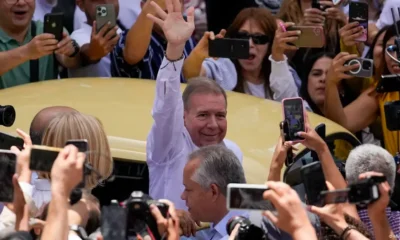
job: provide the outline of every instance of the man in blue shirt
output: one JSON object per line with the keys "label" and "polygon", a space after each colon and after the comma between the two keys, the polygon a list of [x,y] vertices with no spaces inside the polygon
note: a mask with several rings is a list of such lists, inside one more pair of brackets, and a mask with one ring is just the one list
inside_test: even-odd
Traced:
{"label": "man in blue shirt", "polygon": [[[111,73],[113,77],[125,77],[132,78],[153,79],[155,80],[164,57],[165,51],[168,43],[161,28],[155,24],[151,20],[147,18],[148,14],[156,15],[156,13],[149,1],[142,0],[142,11],[134,24],[130,30],[123,33],[117,45],[111,55]],[[185,43],[184,52],[185,57],[189,55],[195,45],[193,38],[191,38]],[[156,3],[164,10],[166,9],[165,0],[155,0],[154,2]],[[187,82],[181,74],[181,82]]]}

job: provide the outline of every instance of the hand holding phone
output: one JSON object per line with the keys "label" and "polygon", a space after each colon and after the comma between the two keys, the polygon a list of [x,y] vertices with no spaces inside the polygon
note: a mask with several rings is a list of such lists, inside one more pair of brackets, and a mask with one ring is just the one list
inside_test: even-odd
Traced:
{"label": "hand holding phone", "polygon": [[0,202],[12,202],[14,197],[13,177],[16,172],[16,162],[17,158],[15,153],[14,153],[9,150],[0,150]]}
{"label": "hand holding phone", "polygon": [[317,25],[315,26],[293,26],[288,28],[287,30],[290,31],[298,31],[301,33],[298,37],[293,43],[296,47],[301,48],[321,48],[325,46],[325,44],[326,40],[323,26],[319,26]]}
{"label": "hand holding phone", "polygon": [[289,133],[288,139],[291,141],[297,142],[302,140],[304,139],[296,134],[299,132],[304,132],[306,131],[305,124],[305,113],[303,103],[303,99],[301,98],[288,98],[282,100],[283,111],[283,115],[284,121],[286,121],[288,125],[288,129]]}
{"label": "hand holding phone", "polygon": [[368,78],[373,76],[373,60],[364,58],[355,58],[357,59],[352,59],[348,61],[344,64],[344,66],[348,66],[357,65],[358,67],[354,69],[347,72],[345,73],[352,76],[354,76],[364,78]]}
{"label": "hand holding phone", "polygon": [[312,205],[316,205],[316,206],[321,204],[321,198],[320,193],[323,191],[327,190],[327,187],[325,183],[325,177],[322,168],[321,164],[318,160],[317,162],[313,162],[309,164],[302,166],[300,171],[303,182],[305,189],[307,200],[307,204]]}
{"label": "hand holding phone", "polygon": [[274,210],[274,208],[270,202],[266,201],[263,197],[263,193],[269,189],[266,185],[248,184],[242,184],[230,183],[227,187],[227,208],[233,210],[245,210],[249,211],[256,210]]}
{"label": "hand holding phone", "polygon": [[54,35],[56,40],[59,42],[63,39],[63,28],[64,28],[63,24],[64,14],[62,13],[49,13],[44,16],[44,28],[43,32],[45,33],[49,33]]}
{"label": "hand holding phone", "polygon": [[301,33],[302,32],[297,30],[291,31],[287,31],[287,28],[294,26],[294,24],[292,23],[287,23],[279,22],[279,27],[278,27],[273,41],[272,50],[272,58],[276,61],[283,61],[284,59],[284,55],[285,51],[289,50],[290,51],[294,51],[298,49],[295,45],[294,47],[294,42],[298,39]]}
{"label": "hand holding phone", "polygon": [[327,74],[327,82],[335,83],[336,85],[339,84],[342,79],[350,79],[354,77],[346,73],[352,71],[353,71],[359,68],[359,65],[354,65],[344,66],[345,63],[358,57],[357,54],[350,54],[346,52],[341,52],[337,55],[336,55],[332,62],[332,64]]}
{"label": "hand holding phone", "polygon": [[323,26],[325,22],[325,18],[323,14],[323,10],[321,10],[321,6],[320,6],[319,2],[315,2],[312,8],[309,8],[304,11],[303,22],[304,23],[300,25],[309,26]]}
{"label": "hand holding phone", "polygon": [[96,29],[97,33],[99,33],[103,27],[107,27],[108,29],[106,32],[111,29],[115,27],[116,27],[117,23],[116,22],[117,17],[115,12],[115,8],[113,4],[102,4],[96,6]]}
{"label": "hand holding phone", "polygon": [[218,38],[214,40],[209,40],[208,44],[209,48],[208,56],[213,57],[224,58],[237,59],[250,59],[251,55],[250,54],[250,43],[249,39],[242,39],[222,38]]}
{"label": "hand holding phone", "polygon": [[368,19],[369,21],[368,14],[368,3],[361,1],[351,1],[349,7],[349,23],[358,22],[359,26],[363,28],[362,29],[360,36],[355,39],[355,41],[362,42],[366,42],[368,38]]}

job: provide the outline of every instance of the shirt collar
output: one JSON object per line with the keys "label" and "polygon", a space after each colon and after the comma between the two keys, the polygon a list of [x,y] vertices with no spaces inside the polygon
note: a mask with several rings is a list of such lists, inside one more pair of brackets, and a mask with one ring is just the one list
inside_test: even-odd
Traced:
{"label": "shirt collar", "polygon": [[[11,37],[1,28],[0,29],[0,42],[7,43],[11,42],[12,41],[16,41],[15,39]],[[31,33],[31,29],[32,23],[30,23],[28,29],[27,33],[22,44],[24,44],[26,43],[32,38]]]}
{"label": "shirt collar", "polygon": [[230,211],[224,216],[225,217],[221,220],[214,226],[214,224],[211,224],[210,228],[211,230],[215,230],[223,237],[228,235],[226,227],[227,224],[230,219],[236,216],[241,216],[248,217],[248,213],[244,211]]}

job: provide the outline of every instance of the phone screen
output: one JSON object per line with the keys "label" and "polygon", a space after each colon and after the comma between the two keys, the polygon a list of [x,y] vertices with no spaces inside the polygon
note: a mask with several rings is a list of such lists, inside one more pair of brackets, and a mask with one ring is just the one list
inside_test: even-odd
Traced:
{"label": "phone screen", "polygon": [[304,185],[307,198],[307,203],[311,205],[316,205],[321,203],[320,200],[320,193],[323,191],[327,190],[325,179],[322,168],[320,162],[314,162],[309,164],[302,167],[301,170],[301,174]]}
{"label": "phone screen", "polygon": [[303,106],[303,102],[301,98],[297,98],[295,99],[288,99],[283,101],[284,113],[286,123],[287,121],[289,133],[289,138],[292,140],[301,140],[302,138],[294,135],[299,131],[305,132],[304,113]]}
{"label": "phone screen", "polygon": [[323,202],[323,205],[328,204],[344,203],[348,201],[348,197],[349,189],[343,189],[345,190],[326,191],[321,192],[321,198]]}
{"label": "phone screen", "polygon": [[11,202],[13,201],[13,197],[14,191],[12,180],[14,173],[15,175],[16,167],[16,156],[14,153],[8,152],[0,151],[0,202]]}
{"label": "phone screen", "polygon": [[51,172],[51,169],[55,161],[58,156],[59,152],[58,150],[41,148],[32,148],[31,152],[30,161],[30,169],[34,171],[49,172]]}
{"label": "phone screen", "polygon": [[361,181],[361,182],[354,184],[350,185],[349,198],[349,202],[354,204],[361,203],[367,203],[374,199],[378,197],[379,191],[377,185],[372,184],[368,181]]}
{"label": "phone screen", "polygon": [[356,39],[358,41],[366,41],[368,36],[368,4],[364,2],[350,2],[349,11],[349,22],[359,22],[360,26],[364,27],[363,31],[363,35]]}
{"label": "phone screen", "polygon": [[127,222],[128,218],[127,217],[128,213],[127,209],[117,206],[112,205],[108,206],[104,206],[102,209],[101,220],[101,230],[104,240],[126,239],[127,227]]}
{"label": "phone screen", "polygon": [[229,208],[232,209],[260,210],[272,210],[274,209],[271,203],[263,199],[263,194],[268,188],[264,185],[260,185],[258,188],[246,186],[246,183],[241,186],[228,186],[229,196],[230,196],[229,201]]}
{"label": "phone screen", "polygon": [[79,153],[80,152],[83,152],[84,153],[88,151],[88,144],[87,140],[71,140],[66,142],[66,145],[73,145],[78,148]]}

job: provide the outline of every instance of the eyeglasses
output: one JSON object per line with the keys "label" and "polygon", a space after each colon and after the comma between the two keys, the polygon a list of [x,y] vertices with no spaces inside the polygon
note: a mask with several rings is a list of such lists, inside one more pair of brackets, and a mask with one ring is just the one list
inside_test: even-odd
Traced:
{"label": "eyeglasses", "polygon": [[270,42],[270,38],[266,35],[256,34],[251,34],[244,32],[237,32],[239,33],[235,34],[235,37],[241,39],[249,39],[251,38],[254,43],[255,44],[259,45],[263,45],[268,43]]}
{"label": "eyeglasses", "polygon": [[[10,5],[15,5],[13,4],[19,3],[17,2],[21,0],[5,0],[6,3]],[[30,3],[34,1],[35,0],[22,0],[26,2],[26,3]]]}

